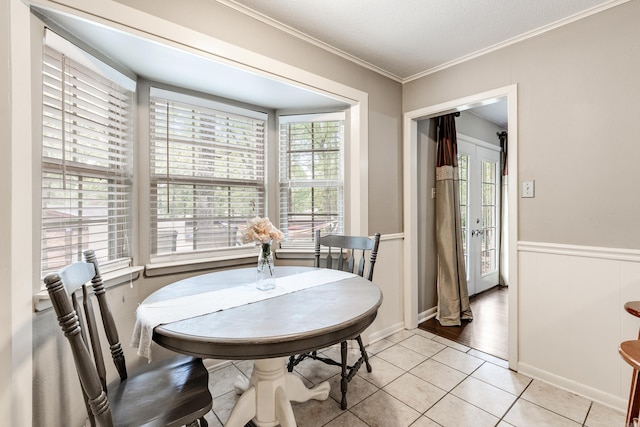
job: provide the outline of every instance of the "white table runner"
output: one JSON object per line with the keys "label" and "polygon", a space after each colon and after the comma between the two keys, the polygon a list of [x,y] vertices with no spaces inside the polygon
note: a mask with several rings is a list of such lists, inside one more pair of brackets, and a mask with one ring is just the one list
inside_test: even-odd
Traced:
{"label": "white table runner", "polygon": [[144,357],[151,361],[151,348],[153,329],[159,325],[195,317],[267,299],[355,276],[354,274],[342,271],[329,269],[321,269],[277,278],[275,288],[267,291],[257,290],[255,282],[239,286],[203,293],[140,305],[136,311],[136,321],[132,338],[131,345],[138,348],[138,355]]}

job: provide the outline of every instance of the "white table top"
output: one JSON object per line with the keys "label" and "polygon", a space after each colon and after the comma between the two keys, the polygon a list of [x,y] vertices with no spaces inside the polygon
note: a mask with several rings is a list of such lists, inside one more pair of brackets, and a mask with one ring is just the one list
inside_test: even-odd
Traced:
{"label": "white table top", "polygon": [[[382,295],[377,285],[358,276],[332,282],[240,306],[158,326],[154,329],[153,340],[162,346],[177,352],[205,358],[230,359],[256,359],[280,357],[326,347],[357,336],[372,323],[382,302]],[[142,304],[161,301],[209,292],[213,290],[245,285],[255,277],[254,267],[210,273],[175,282],[151,294]],[[313,268],[301,267],[278,267],[276,275],[280,277],[309,272]]]}

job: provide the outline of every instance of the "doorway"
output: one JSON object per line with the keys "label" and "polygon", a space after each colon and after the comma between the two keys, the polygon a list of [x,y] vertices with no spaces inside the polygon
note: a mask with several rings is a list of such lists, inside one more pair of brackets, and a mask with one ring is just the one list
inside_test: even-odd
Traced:
{"label": "doorway", "polygon": [[419,203],[418,125],[418,121],[457,111],[462,111],[493,103],[502,98],[507,99],[508,109],[509,150],[508,167],[508,187],[512,189],[506,198],[509,209],[507,220],[508,230],[508,269],[510,276],[508,295],[508,359],[510,368],[516,370],[518,357],[517,350],[518,343],[517,326],[517,303],[518,299],[516,242],[517,230],[517,179],[517,85],[511,85],[506,87],[427,107],[405,113],[404,122],[403,162],[405,175],[404,186],[405,244],[404,248],[405,258],[404,270],[405,276],[405,313],[405,328],[417,328],[419,316],[425,319],[434,314],[429,307],[418,308],[419,294],[418,284],[419,280],[418,264],[423,261],[418,259]]}

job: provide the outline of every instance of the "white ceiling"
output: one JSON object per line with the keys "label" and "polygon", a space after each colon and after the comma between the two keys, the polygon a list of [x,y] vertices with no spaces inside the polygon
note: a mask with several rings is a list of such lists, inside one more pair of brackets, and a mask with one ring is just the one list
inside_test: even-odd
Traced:
{"label": "white ceiling", "polygon": [[[398,81],[407,81],[557,26],[615,5],[628,0],[319,0],[215,0],[261,20]],[[55,11],[38,9],[45,20],[142,77],[153,80],[273,109],[330,108],[345,106],[341,101],[203,57],[89,21],[79,17]],[[505,101],[474,109],[474,113],[506,128],[507,107]]]}

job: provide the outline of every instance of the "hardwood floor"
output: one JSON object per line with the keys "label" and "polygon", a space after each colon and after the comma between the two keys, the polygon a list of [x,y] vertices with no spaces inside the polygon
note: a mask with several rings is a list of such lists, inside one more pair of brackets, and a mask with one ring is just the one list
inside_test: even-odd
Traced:
{"label": "hardwood floor", "polygon": [[462,326],[442,327],[434,317],[422,323],[417,327],[432,333],[505,360],[508,360],[508,287],[497,286],[470,298],[470,306],[475,320],[469,322],[463,321]]}

